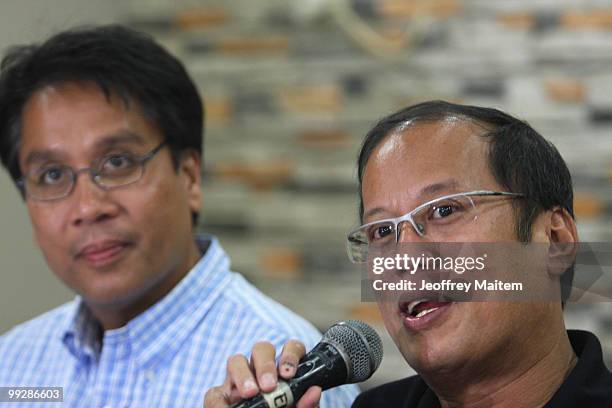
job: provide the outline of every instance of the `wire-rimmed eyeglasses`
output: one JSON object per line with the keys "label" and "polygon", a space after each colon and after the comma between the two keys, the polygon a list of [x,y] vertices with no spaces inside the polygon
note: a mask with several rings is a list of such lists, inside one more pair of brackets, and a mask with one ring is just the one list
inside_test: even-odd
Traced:
{"label": "wire-rimmed eyeglasses", "polygon": [[88,168],[75,169],[69,166],[60,164],[52,164],[32,169],[16,182],[28,197],[40,201],[49,201],[61,199],[69,195],[74,189],[79,173],[88,172],[92,181],[101,188],[107,190],[128,185],[139,181],[144,173],[145,164],[151,159],[167,144],[164,140],[147,154],[141,156],[130,153],[116,153],[103,156],[93,161]]}
{"label": "wire-rimmed eyeglasses", "polygon": [[477,217],[477,207],[472,197],[479,196],[504,196],[517,198],[525,196],[520,193],[504,192],[484,190],[477,190],[443,196],[421,204],[411,211],[399,217],[374,221],[363,225],[349,233],[347,237],[347,247],[349,258],[353,263],[361,263],[367,261],[369,245],[376,245],[384,246],[390,244],[395,244],[399,242],[401,231],[401,224],[408,222],[420,237],[428,236],[432,242],[445,242],[452,238],[457,231],[468,223],[474,221]]}

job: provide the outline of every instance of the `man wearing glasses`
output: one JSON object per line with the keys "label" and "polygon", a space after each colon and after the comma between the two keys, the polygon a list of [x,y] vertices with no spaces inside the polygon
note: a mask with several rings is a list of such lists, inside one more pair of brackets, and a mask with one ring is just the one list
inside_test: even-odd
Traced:
{"label": "man wearing glasses", "polygon": [[[404,244],[421,244],[425,242],[504,243],[539,243],[560,247],[578,242],[573,212],[573,194],[570,174],[565,163],[555,148],[527,124],[497,110],[435,101],[411,106],[381,120],[365,137],[358,160],[361,226],[348,234],[349,257],[355,262],[367,262],[369,250]],[[417,371],[418,375],[381,386],[360,394],[353,407],[608,407],[612,406],[612,375],[604,365],[600,343],[592,333],[565,329],[561,302],[451,302],[432,298],[389,301],[381,296],[377,300],[385,326],[407,363]],[[208,407],[218,408],[228,406],[219,396],[238,387],[235,379],[258,378],[266,371],[257,369],[254,374],[239,358],[230,361],[229,374],[224,384],[207,392]],[[301,408],[317,406],[318,390],[313,388],[300,400]],[[279,358],[281,366],[285,360],[300,358],[302,351],[289,344]],[[510,274],[512,266],[506,265],[506,273]]]}
{"label": "man wearing glasses", "polygon": [[[64,407],[201,407],[205,389],[223,380],[226,360],[235,353],[248,353],[256,339],[265,339],[269,347],[279,347],[291,338],[302,338],[313,346],[321,337],[310,324],[265,296],[229,268],[229,259],[214,236],[192,235],[202,203],[200,168],[202,145],[203,107],[197,89],[180,63],[150,38],[117,25],[61,32],[40,45],[17,47],[3,58],[0,76],[0,157],[22,194],[28,209],[36,239],[51,270],[78,294],[77,299],[19,326],[0,337],[0,387],[62,387]],[[322,404],[333,407],[348,404],[354,399],[356,389],[352,386],[326,393]],[[10,389],[0,389],[0,403],[17,394]],[[255,382],[243,384],[247,390],[256,391]]]}

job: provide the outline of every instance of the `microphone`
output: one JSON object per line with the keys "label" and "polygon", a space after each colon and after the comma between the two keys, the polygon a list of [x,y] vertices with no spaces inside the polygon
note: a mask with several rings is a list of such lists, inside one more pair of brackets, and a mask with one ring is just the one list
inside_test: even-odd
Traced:
{"label": "microphone", "polygon": [[234,404],[229,408],[290,408],[302,397],[309,387],[317,385],[324,390],[345,384],[361,382],[369,378],[379,366],[383,355],[382,341],[373,328],[359,320],[347,320],[333,325],[325,332],[321,341],[308,353],[301,359],[294,377],[287,381],[280,380],[276,389],[268,393],[263,393],[252,398]]}

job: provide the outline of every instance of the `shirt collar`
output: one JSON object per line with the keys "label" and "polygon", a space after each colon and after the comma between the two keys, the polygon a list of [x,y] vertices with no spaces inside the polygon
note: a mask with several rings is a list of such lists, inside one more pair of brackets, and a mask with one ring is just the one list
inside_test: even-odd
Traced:
{"label": "shirt collar", "polygon": [[[590,406],[594,407],[609,406],[610,394],[612,387],[612,375],[604,365],[601,345],[597,337],[590,332],[579,330],[568,330],[568,336],[571,344],[578,358],[576,365],[549,402],[543,407],[548,408],[570,408],[581,406]],[[424,389],[418,401],[413,401],[405,406],[415,406],[418,408],[439,408],[440,404],[435,394],[426,384],[420,376],[418,385]]]}
{"label": "shirt collar", "polygon": [[[142,366],[154,364],[159,355],[176,351],[182,342],[193,330],[210,309],[229,281],[231,276],[229,272],[229,258],[215,237],[208,235],[196,235],[196,241],[203,256],[181,281],[163,298],[144,312],[133,319],[124,327],[104,332],[103,347],[112,347],[119,343],[129,342],[129,349],[133,351],[133,355]],[[102,347],[99,341],[101,328],[81,298],[77,297],[74,302],[74,307],[68,317],[62,340],[64,344],[72,354],[79,358],[97,358]]]}
{"label": "shirt collar", "polygon": [[601,345],[597,337],[590,332],[579,330],[568,330],[570,342],[578,358],[576,365],[552,398],[544,407],[555,407],[598,406],[609,406],[611,399],[610,395],[612,387],[612,375],[604,365]]}

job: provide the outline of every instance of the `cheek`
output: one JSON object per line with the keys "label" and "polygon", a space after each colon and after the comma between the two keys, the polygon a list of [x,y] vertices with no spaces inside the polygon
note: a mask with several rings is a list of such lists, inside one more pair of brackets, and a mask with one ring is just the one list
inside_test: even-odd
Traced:
{"label": "cheek", "polygon": [[503,339],[512,337],[512,333],[523,320],[519,309],[514,304],[507,302],[479,302],[473,304],[473,309],[469,315],[473,317],[465,323],[470,324],[469,330],[473,330],[482,334],[473,340],[483,342],[481,343],[499,344]]}
{"label": "cheek", "polygon": [[473,221],[473,228],[466,230],[464,236],[460,237],[459,241],[472,242],[495,242],[516,241],[515,223],[513,213],[509,210],[505,210],[497,209],[499,211],[482,214]]}
{"label": "cheek", "polygon": [[548,243],[550,239],[547,230],[546,221],[545,217],[541,215],[541,216],[537,217],[535,221],[533,222],[531,230],[532,232],[532,237],[531,242]]}
{"label": "cheek", "polygon": [[[139,224],[142,229],[152,232],[157,231],[154,235],[167,235],[179,230],[182,235],[182,227],[189,218],[189,213],[187,201],[184,193],[180,188],[179,184],[179,179],[173,177],[158,183],[150,184],[137,192],[135,190],[130,197],[131,217],[135,223]],[[159,236],[154,239],[159,240]],[[185,216],[185,220],[181,219]]]}
{"label": "cheek", "polygon": [[28,204],[28,208],[33,230],[34,238],[46,261],[49,267],[56,275],[65,277],[70,275],[71,263],[71,259],[69,251],[69,241],[65,238],[67,237],[66,220],[67,215],[65,210],[60,207],[54,206],[42,206]]}
{"label": "cheek", "polygon": [[387,331],[394,340],[395,342],[397,339],[397,335],[401,327],[401,320],[396,314],[395,310],[395,306],[390,302],[378,299],[377,302],[378,306],[382,319]]}
{"label": "cheek", "polygon": [[38,245],[42,248],[53,246],[61,246],[63,240],[58,239],[64,235],[66,222],[65,221],[65,211],[59,207],[50,205],[44,206],[28,203],[28,210],[34,233]]}

